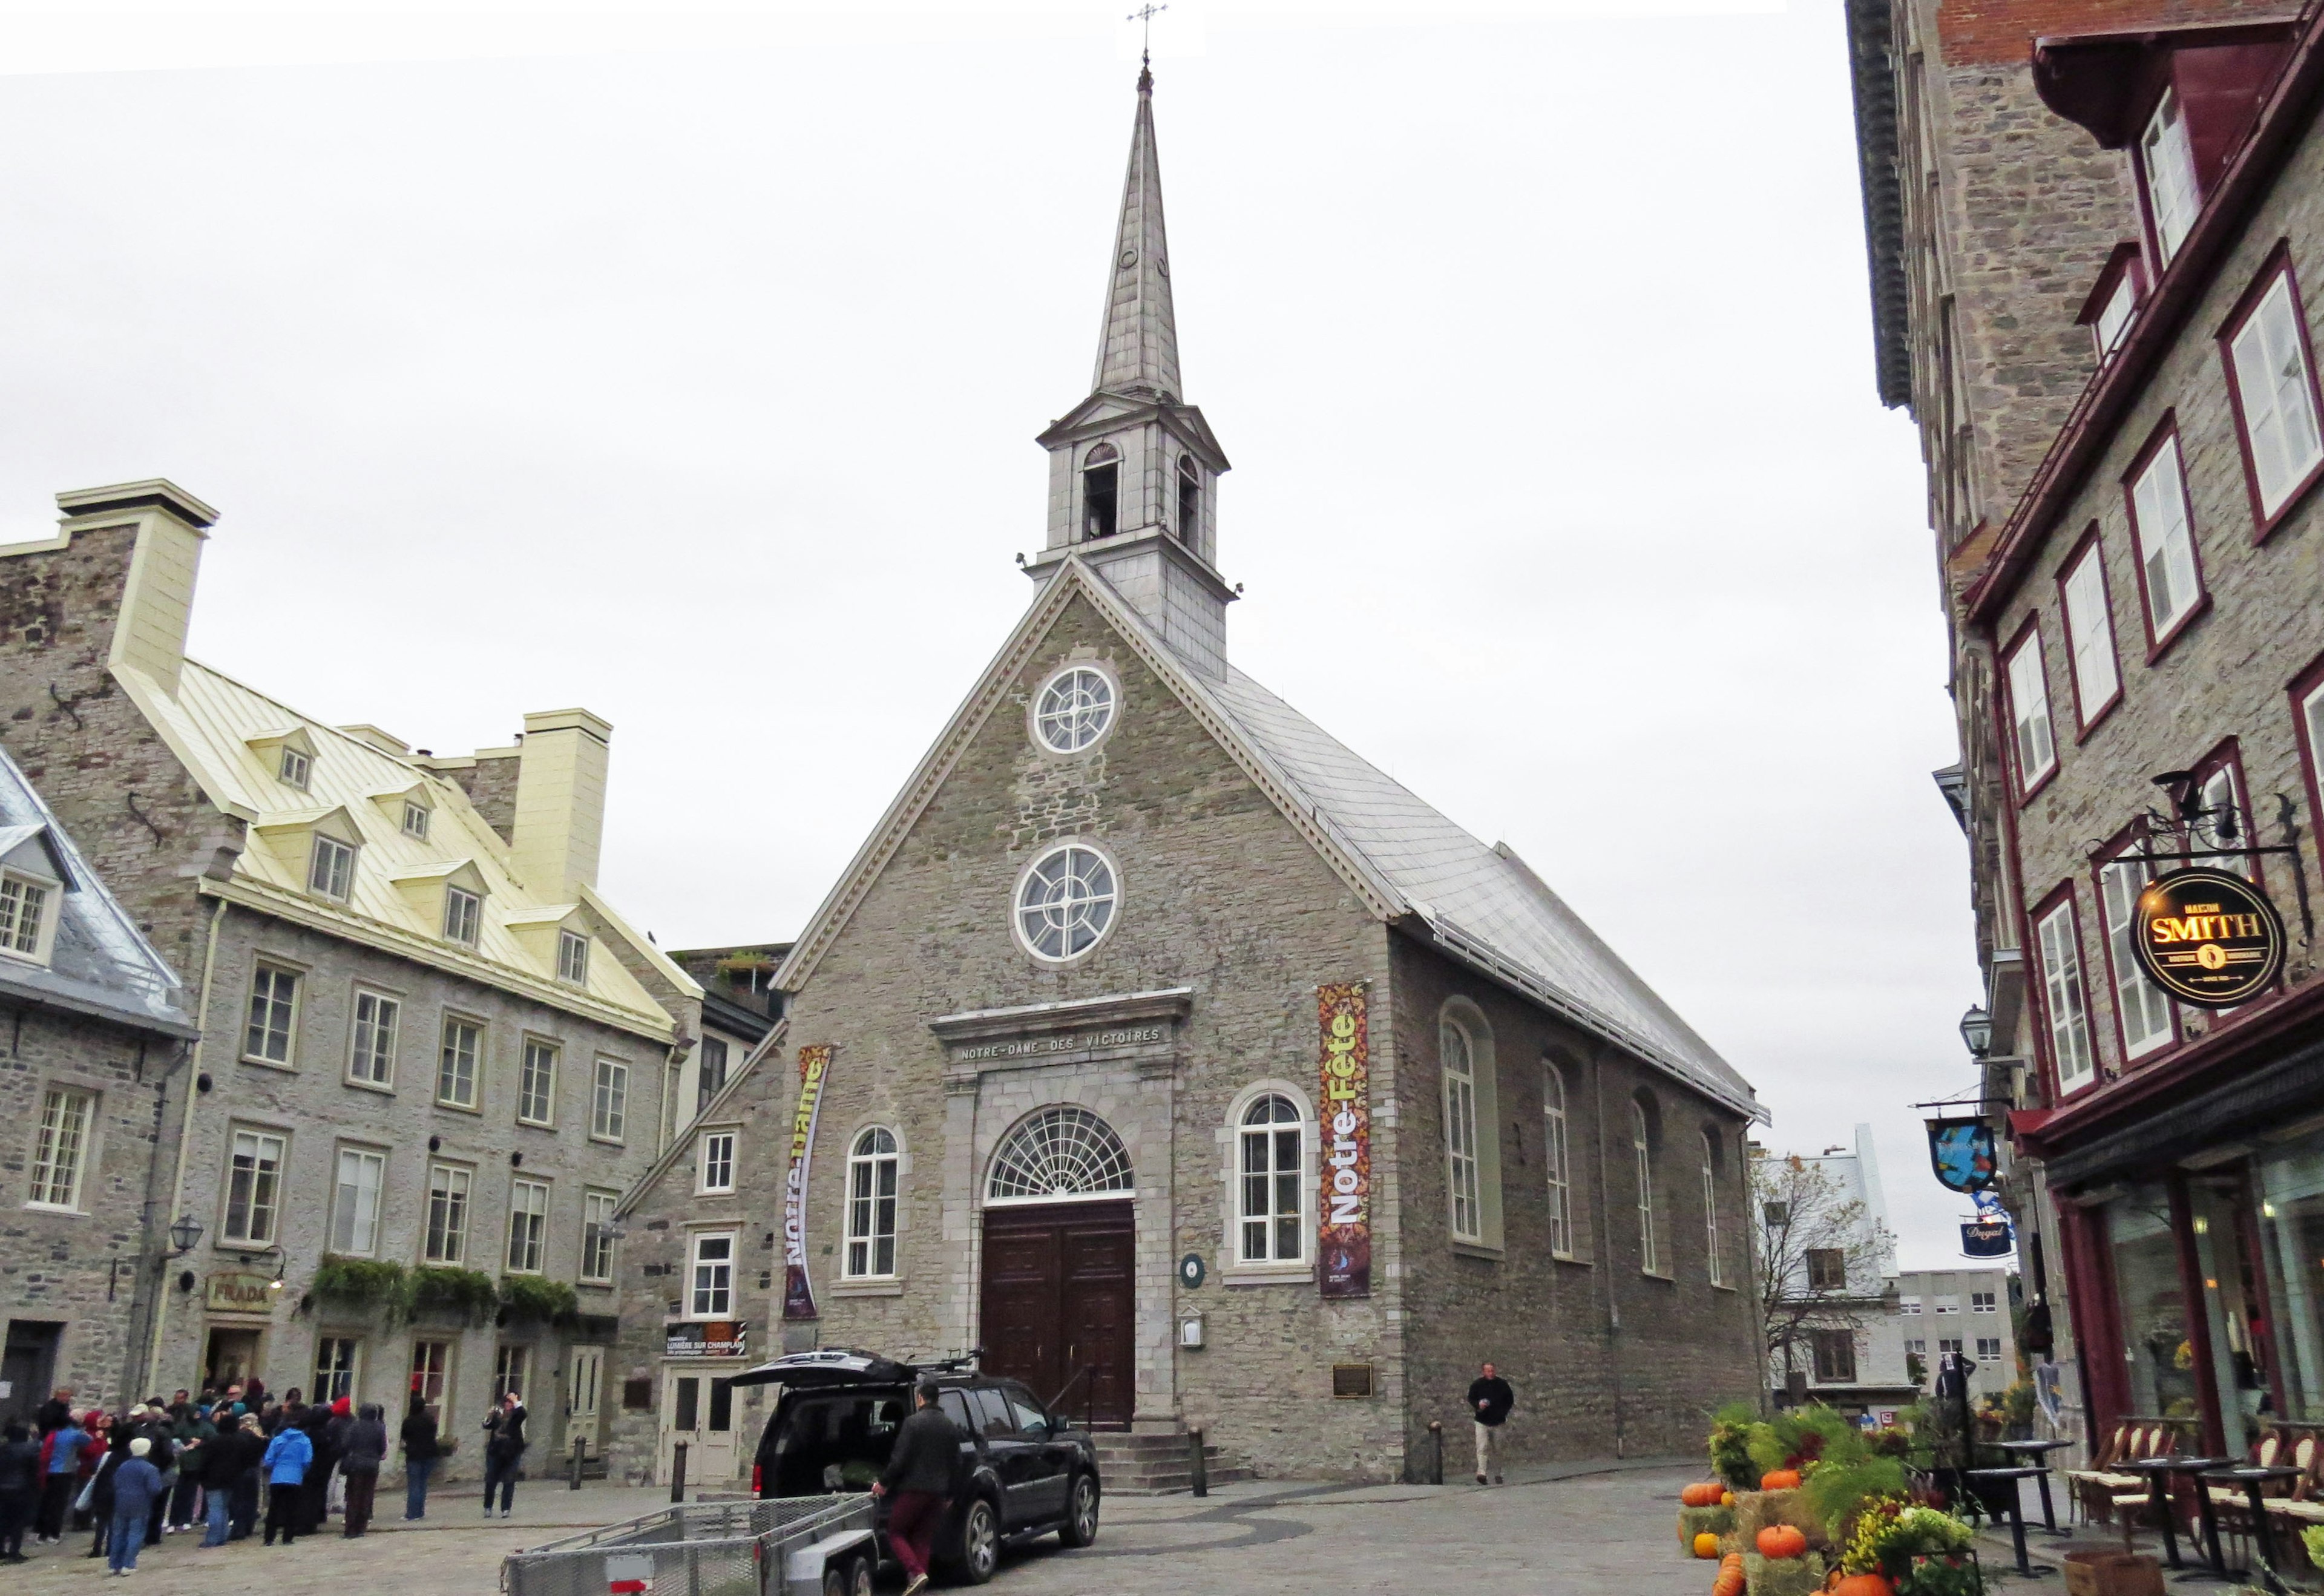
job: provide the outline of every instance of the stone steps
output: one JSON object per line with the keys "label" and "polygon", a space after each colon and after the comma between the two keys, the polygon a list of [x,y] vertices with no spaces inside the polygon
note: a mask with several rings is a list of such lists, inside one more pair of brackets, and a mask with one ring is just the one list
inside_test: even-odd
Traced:
{"label": "stone steps", "polygon": [[[1155,1434],[1099,1433],[1094,1438],[1103,1490],[1110,1495],[1163,1495],[1192,1490],[1193,1471],[1189,1440],[1184,1432]],[[1206,1443],[1204,1452],[1206,1481],[1213,1487],[1252,1478],[1250,1469],[1239,1462],[1229,1460],[1216,1444]]]}

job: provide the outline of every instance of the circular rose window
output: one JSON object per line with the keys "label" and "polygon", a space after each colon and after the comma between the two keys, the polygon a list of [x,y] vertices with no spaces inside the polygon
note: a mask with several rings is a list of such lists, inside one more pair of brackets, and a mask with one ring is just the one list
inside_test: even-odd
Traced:
{"label": "circular rose window", "polygon": [[1018,888],[1015,909],[1018,936],[1029,951],[1043,960],[1064,961],[1087,951],[1106,933],[1116,913],[1118,890],[1114,869],[1103,855],[1086,844],[1062,844],[1041,856],[1025,874]]}
{"label": "circular rose window", "polygon": [[1043,747],[1055,753],[1076,754],[1091,747],[1105,733],[1114,715],[1114,689],[1106,674],[1089,667],[1073,667],[1055,674],[1038,694],[1033,716],[1034,733]]}

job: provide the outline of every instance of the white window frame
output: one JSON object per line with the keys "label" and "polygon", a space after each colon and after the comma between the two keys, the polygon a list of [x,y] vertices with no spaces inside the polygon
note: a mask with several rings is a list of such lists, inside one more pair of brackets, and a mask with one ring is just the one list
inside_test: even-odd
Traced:
{"label": "white window frame", "polygon": [[[696,1232],[689,1241],[686,1303],[688,1310],[685,1317],[696,1320],[716,1320],[733,1317],[740,1232],[732,1230]],[[715,1243],[724,1245],[724,1258],[705,1258],[706,1248]]]}
{"label": "white window frame", "polygon": [[400,999],[372,989],[358,987],[354,991],[346,1078],[350,1084],[365,1087],[392,1090],[402,1003]]}
{"label": "white window frame", "polygon": [[1976,1351],[1974,1355],[1979,1358],[1998,1360],[2002,1355],[2002,1337],[1975,1337]]}
{"label": "white window frame", "polygon": [[[258,1247],[272,1244],[279,1239],[282,1213],[289,1138],[285,1133],[236,1124],[229,1128],[227,1179],[222,1185],[221,1245]],[[243,1209],[243,1223],[238,1230],[234,1219],[237,1204]],[[243,1164],[246,1151],[249,1161],[246,1175]]]}
{"label": "white window frame", "polygon": [[312,761],[311,757],[300,749],[286,744],[280,751],[277,768],[278,780],[302,791],[308,789],[310,784]]}
{"label": "white window frame", "polygon": [[448,1430],[451,1416],[452,1373],[456,1344],[453,1340],[421,1337],[413,1341],[406,1389],[419,1396],[423,1405],[433,1414],[440,1426]]}
{"label": "white window frame", "polygon": [[548,1217],[553,1199],[552,1186],[547,1180],[521,1176],[512,1180],[507,1244],[503,1261],[508,1274],[539,1275],[544,1271],[547,1254]]}
{"label": "white window frame", "polygon": [[347,1256],[367,1258],[376,1255],[382,1204],[385,1189],[386,1152],[377,1149],[343,1145],[337,1149],[329,1235],[331,1251]]}
{"label": "white window frame", "polygon": [[521,1056],[517,1122],[549,1128],[555,1124],[557,1079],[561,1061],[561,1044],[543,1038],[529,1036],[524,1038]]}
{"label": "white window frame", "polygon": [[442,935],[446,941],[474,948],[478,941],[481,925],[482,896],[459,887],[447,885],[445,893]]}
{"label": "white window frame", "polygon": [[1972,1291],[1970,1295],[1970,1305],[1972,1313],[1997,1313],[1997,1293],[1989,1291]]}
{"label": "white window frame", "polygon": [[1046,752],[1068,759],[1086,756],[1106,739],[1118,719],[1120,689],[1111,672],[1085,660],[1061,668],[1044,681],[1028,703],[1028,724],[1034,742]]}
{"label": "white window frame", "polygon": [[[2196,852],[2218,851],[2255,845],[2249,833],[2252,815],[2235,760],[2227,758],[2205,770],[2200,786],[2198,802],[2206,811],[2229,807],[2236,817],[2234,836],[2222,835],[2215,820],[2206,820],[2190,831],[2190,841]],[[2255,862],[2249,855],[2231,855],[2199,860],[2194,862],[2229,871],[2255,880]]]}
{"label": "white window frame", "polygon": [[89,1089],[65,1084],[44,1084],[39,1112],[26,1208],[54,1212],[78,1212],[87,1170],[94,1160],[102,1094]]}
{"label": "white window frame", "polygon": [[1702,1176],[1704,1208],[1709,1283],[1714,1287],[1724,1286],[1724,1268],[1719,1216],[1718,1147],[1711,1131],[1706,1129],[1702,1134]]}
{"label": "white window frame", "polygon": [[2088,1023],[2086,992],[2079,936],[2077,909],[2070,892],[2036,920],[2036,937],[2042,966],[2045,1014],[2061,1096],[2081,1088],[2096,1077],[2096,1061]]}
{"label": "white window frame", "polygon": [[337,902],[348,902],[352,894],[357,851],[355,844],[318,831],[311,835],[309,863],[307,878],[308,891]]}
{"label": "white window frame", "polygon": [[2005,666],[2020,797],[2030,795],[2057,767],[2057,754],[2046,683],[2046,667],[2039,624],[2028,628],[2008,655]]}
{"label": "white window frame", "polygon": [[61,883],[51,878],[21,871],[0,872],[0,955],[45,966],[51,960],[56,926],[60,916]]}
{"label": "white window frame", "polygon": [[[444,1014],[440,1026],[435,1102],[441,1106],[473,1112],[479,1107],[479,1085],[484,1064],[485,1028],[483,1020],[455,1013]],[[465,1085],[465,1094],[456,1095],[448,1088]]]}
{"label": "white window frame", "polygon": [[567,928],[558,932],[557,971],[558,980],[572,985],[585,987],[588,984],[589,937]]}
{"label": "white window frame", "polygon": [[624,1143],[631,1070],[627,1062],[599,1055],[594,1063],[591,1101],[591,1139],[617,1145]]}
{"label": "white window frame", "polygon": [[735,1155],[739,1141],[739,1131],[732,1128],[704,1130],[699,1137],[696,1159],[697,1195],[731,1195],[734,1192]]}
{"label": "white window frame", "polygon": [[2101,542],[2094,538],[2060,582],[2061,609],[2065,630],[2079,725],[2085,730],[2120,697],[2121,682]]}
{"label": "white window frame", "polygon": [[505,1395],[513,1392],[522,1405],[526,1400],[526,1388],[529,1385],[533,1349],[525,1343],[500,1343],[496,1348],[493,1400],[496,1407]]}
{"label": "white window frame", "polygon": [[[1083,959],[1102,946],[1120,921],[1124,894],[1123,877],[1118,862],[1109,851],[1084,838],[1066,839],[1042,850],[1020,872],[1011,895],[1011,927],[1019,945],[1028,955],[1045,964],[1062,965]],[[1077,890],[1058,900],[1052,894],[1069,880]],[[1054,910],[1069,905],[1069,918],[1053,926]],[[1053,930],[1057,937],[1054,952],[1046,945]],[[1074,946],[1074,937],[1085,932],[1089,940]]]}
{"label": "white window frame", "polygon": [[467,1245],[474,1212],[475,1171],[466,1166],[438,1162],[429,1166],[427,1211],[422,1238],[422,1259],[426,1263],[447,1266],[465,1266],[468,1254]]}
{"label": "white window frame", "polygon": [[614,1222],[620,1194],[611,1191],[586,1188],[583,1195],[581,1259],[578,1278],[583,1283],[610,1285],[613,1278]]}
{"label": "white window frame", "polygon": [[2161,263],[2166,267],[2179,250],[2200,211],[2202,200],[2187,126],[2174,89],[2166,89],[2140,137],[2140,166]]}
{"label": "white window frame", "polygon": [[2109,970],[2121,1045],[2126,1060],[2135,1060],[2172,1044],[2176,1038],[2175,1015],[2170,999],[2146,977],[2135,956],[2134,927],[2135,901],[2153,873],[2149,863],[2128,854],[2107,860],[2098,867],[2098,895],[2107,945]]}
{"label": "white window frame", "polygon": [[2159,647],[2176,633],[2200,604],[2205,594],[2176,430],[2167,433],[2134,477],[2128,491],[2129,516],[2138,557],[2151,644]]}
{"label": "white window frame", "polygon": [[431,810],[426,806],[406,799],[403,804],[401,828],[403,835],[423,841],[429,837],[431,820]]}
{"label": "white window frame", "polygon": [[1440,1017],[1439,1058],[1442,1066],[1449,1227],[1455,1241],[1483,1243],[1481,1153],[1480,1149],[1474,1039],[1462,1021],[1449,1014]]}
{"label": "white window frame", "polygon": [[1543,1060],[1545,1123],[1544,1128],[1544,1161],[1549,1208],[1551,1253],[1555,1258],[1571,1259],[1577,1255],[1572,1207],[1572,1185],[1564,1074],[1555,1061]]}
{"label": "white window frame", "polygon": [[309,1401],[327,1406],[341,1397],[357,1398],[362,1390],[363,1340],[355,1336],[324,1334],[316,1338],[309,1396]]}
{"label": "white window frame", "polygon": [[[294,1067],[305,986],[305,973],[272,962],[261,961],[254,964],[244,1016],[243,1060],[287,1067]],[[283,983],[288,983],[288,1001],[283,1001]],[[280,1045],[279,1056],[272,1049]],[[260,1046],[250,1046],[254,1038]]]}
{"label": "white window frame", "polygon": [[1660,1277],[1665,1274],[1659,1248],[1653,1163],[1652,1134],[1645,1105],[1635,1097],[1630,1100],[1632,1139],[1637,1185],[1637,1205],[1640,1239],[1640,1265],[1643,1275]]}
{"label": "white window frame", "polygon": [[2112,358],[2135,318],[2140,297],[2135,266],[2124,270],[2091,326],[2100,364]]}
{"label": "white window frame", "polygon": [[[1240,1104],[1232,1131],[1234,1227],[1231,1256],[1238,1266],[1302,1266],[1310,1260],[1309,1239],[1315,1226],[1308,1193],[1316,1185],[1310,1170],[1310,1148],[1319,1135],[1298,1099],[1286,1092],[1266,1091]],[[1253,1123],[1250,1116],[1266,1103],[1287,1106],[1293,1117]],[[1285,1220],[1295,1241],[1292,1251],[1279,1249]],[[1295,1160],[1287,1171],[1281,1167],[1281,1154],[1287,1145]],[[1282,1203],[1287,1177],[1291,1204],[1286,1210]],[[1254,1226],[1259,1231],[1258,1250],[1250,1246]],[[1255,1212],[1250,1200],[1255,1194],[1262,1200]],[[1251,1167],[1256,1146],[1259,1167]]]}
{"label": "white window frame", "polygon": [[[865,1127],[851,1140],[844,1175],[845,1204],[843,1278],[849,1279],[893,1279],[900,1273],[901,1141],[885,1124]],[[883,1268],[881,1254],[883,1245],[886,1255]]]}
{"label": "white window frame", "polygon": [[2232,387],[2242,428],[2242,442],[2262,521],[2271,521],[2324,462],[2324,428],[2319,428],[2315,378],[2289,261],[2277,264],[2272,281],[2226,341]]}

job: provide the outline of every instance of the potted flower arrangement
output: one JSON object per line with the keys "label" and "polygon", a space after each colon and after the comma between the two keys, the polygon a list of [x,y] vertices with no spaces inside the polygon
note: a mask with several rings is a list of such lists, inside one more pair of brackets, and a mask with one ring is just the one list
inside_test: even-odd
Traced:
{"label": "potted flower arrangement", "polygon": [[[1972,1549],[1974,1537],[1970,1526],[1940,1509],[1892,1496],[1868,1501],[1857,1517],[1855,1529],[1841,1557],[1842,1583],[1839,1588],[1852,1596],[1873,1596],[1880,1591],[1893,1591],[1895,1596],[1975,1596],[1984,1589]],[[1849,1581],[1866,1582],[1851,1590]]]}

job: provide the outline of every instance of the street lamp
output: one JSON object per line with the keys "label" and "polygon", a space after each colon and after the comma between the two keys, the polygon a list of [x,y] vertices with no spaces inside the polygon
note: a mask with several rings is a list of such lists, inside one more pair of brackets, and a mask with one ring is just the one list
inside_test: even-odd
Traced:
{"label": "street lamp", "polygon": [[1990,1016],[1982,1006],[1972,1005],[1961,1018],[1959,1028],[1961,1038],[1973,1056],[1982,1060],[1989,1051],[1992,1040],[1992,1023]]}
{"label": "street lamp", "polygon": [[168,1233],[176,1252],[180,1255],[190,1252],[198,1244],[204,1232],[204,1228],[189,1212],[170,1227]]}

